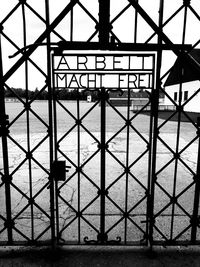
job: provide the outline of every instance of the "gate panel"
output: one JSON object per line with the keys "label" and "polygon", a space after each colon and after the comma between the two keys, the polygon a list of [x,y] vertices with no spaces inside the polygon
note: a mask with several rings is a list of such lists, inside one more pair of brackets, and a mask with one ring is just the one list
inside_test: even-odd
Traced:
{"label": "gate panel", "polygon": [[[62,182],[56,182],[57,190],[56,189],[57,199],[57,223],[58,231],[57,235],[61,241],[64,240],[74,241],[76,243],[80,243],[84,237],[89,236],[90,239],[95,239],[99,229],[99,200],[97,194],[100,188],[100,174],[96,169],[100,170],[100,160],[99,149],[97,146],[100,137],[98,132],[91,132],[92,129],[88,129],[87,117],[83,118],[88,114],[88,118],[90,119],[90,114],[94,114],[94,115],[98,124],[98,117],[99,113],[95,108],[99,103],[92,103],[88,108],[84,102],[80,101],[64,101],[57,99],[56,104],[57,127],[56,130],[56,159],[60,161],[65,160],[67,166],[70,166],[66,181]],[[57,173],[57,179],[59,179],[59,173]],[[80,94],[77,89],[76,95]],[[91,171],[95,165],[94,172]]]}
{"label": "gate panel", "polygon": [[[198,143],[199,136],[198,109],[199,82],[198,69],[195,64],[198,42],[196,42],[188,52],[171,50],[178,56],[172,68],[165,72],[163,68],[158,76],[159,80],[157,87],[159,94],[164,94],[165,106],[159,105],[159,109],[157,115],[159,120],[156,120],[154,132],[155,148],[153,155],[152,183],[153,213],[152,219],[153,231],[152,239],[154,244],[165,244],[169,245],[186,244],[197,244],[199,239],[199,183],[198,174],[199,170],[198,157],[199,151]],[[183,31],[176,35],[184,46],[189,37],[199,38],[196,34],[192,37],[186,27],[192,22],[199,25],[199,17],[195,11],[190,1],[183,1],[183,5],[179,7],[177,3],[177,9],[163,24],[164,1],[161,1],[160,12],[161,13],[159,26],[167,36],[163,36],[167,44],[169,42],[168,36],[173,41],[173,36],[168,31],[170,25],[179,21],[182,13],[183,23]],[[171,52],[163,52],[161,56],[162,63],[166,61],[166,56],[173,56]],[[161,45],[161,38],[157,40]]]}
{"label": "gate panel", "polygon": [[[0,240],[1,244],[7,244],[11,245],[20,244],[33,244],[47,242],[51,243],[54,239],[54,216],[52,209],[51,194],[53,200],[52,187],[52,181],[50,173],[53,152],[52,147],[52,125],[51,102],[51,94],[49,80],[46,74],[50,61],[45,59],[42,64],[40,60],[41,50],[39,49],[30,57],[26,57],[18,66],[17,59],[8,60],[8,56],[17,49],[18,53],[24,53],[19,47],[30,44],[31,37],[27,29],[31,26],[28,17],[34,20],[31,22],[38,23],[45,30],[48,23],[48,18],[41,23],[38,13],[34,11],[30,5],[26,5],[25,1],[20,1],[3,20],[1,26],[1,48],[3,52],[3,58],[4,68],[0,74],[7,73],[6,77],[1,75],[1,122],[2,150],[1,160],[3,171],[2,170],[1,188],[6,191],[1,190],[1,205],[6,207],[1,210],[1,218],[2,222]],[[14,36],[12,27],[10,27],[10,23],[18,26],[21,30],[19,36]],[[42,54],[47,54],[46,48],[42,48]],[[45,95],[48,101],[43,102],[38,100],[45,99]],[[37,89],[33,87],[37,79]],[[21,82],[21,87],[17,88]],[[46,17],[45,12],[42,16]]]}
{"label": "gate panel", "polygon": [[[6,114],[9,114],[9,121],[7,127],[9,133],[7,136],[9,164],[9,180],[11,199],[12,227],[13,238],[11,242],[33,242],[51,239],[51,214],[49,206],[50,201],[49,182],[50,172],[50,164],[47,160],[52,152],[49,145],[49,126],[46,121],[44,113],[48,113],[48,107],[47,103],[41,102],[34,102],[27,99],[25,103],[19,96],[19,100],[15,103],[6,103]],[[24,108],[27,104],[29,105],[28,109]],[[48,199],[49,201],[44,202],[44,199]],[[21,130],[22,127],[24,130],[22,134]],[[37,110],[39,106],[40,112],[38,110]]]}
{"label": "gate panel", "polygon": [[199,182],[198,178],[199,168],[198,164],[199,144],[199,121],[197,113],[188,112],[187,106],[192,100],[195,96],[199,94],[198,91],[189,98],[187,100],[180,96],[188,89],[189,83],[182,85],[177,85],[179,97],[177,100],[173,90],[171,92],[167,90],[164,92],[169,100],[168,104],[175,109],[170,112],[163,112],[161,109],[158,113],[159,118],[156,136],[157,136],[156,168],[155,177],[154,226],[154,239],[155,243],[162,242],[166,242],[166,244],[175,244],[184,243],[192,244],[197,242],[199,235],[198,227],[199,201]]}
{"label": "gate panel", "polygon": [[[53,59],[54,86],[55,154],[56,165],[66,160],[66,165],[71,167],[64,183],[61,170],[55,173],[57,204],[57,234],[59,241],[80,243],[147,244],[148,228],[148,204],[151,164],[152,116],[144,116],[143,111],[151,112],[151,102],[149,98],[154,87],[155,54],[129,54],[85,54],[65,54],[61,55],[54,54]],[[139,95],[147,97],[140,100],[140,105],[136,104]],[[142,87],[152,90],[148,93],[143,91]],[[113,68],[113,59],[116,63],[118,68]],[[83,101],[87,98],[89,102]],[[145,124],[140,122],[145,120]]]}

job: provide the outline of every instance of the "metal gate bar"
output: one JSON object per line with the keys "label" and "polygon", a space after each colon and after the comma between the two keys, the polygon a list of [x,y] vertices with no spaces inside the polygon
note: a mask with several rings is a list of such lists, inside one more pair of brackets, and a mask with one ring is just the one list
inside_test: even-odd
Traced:
{"label": "metal gate bar", "polygon": [[52,87],[51,62],[51,36],[50,32],[48,32],[48,30],[50,26],[50,16],[49,1],[45,0],[45,4],[46,22],[46,29],[48,33],[47,35],[47,77],[46,82],[48,90],[48,96],[49,100],[48,102],[49,122],[49,126],[48,130],[49,136],[49,143],[50,153],[49,157],[50,165],[49,186],[50,190],[50,206],[51,218],[50,222],[51,232],[51,238],[52,248],[53,246],[54,248],[56,239],[55,234],[55,213],[54,209],[55,205],[54,191],[54,178],[52,175],[52,170],[53,166],[52,165],[54,157],[53,152],[53,144],[54,146],[53,139],[53,100]]}
{"label": "metal gate bar", "polygon": [[[153,133],[152,154],[152,171],[151,169],[152,175],[151,180],[149,200],[149,218],[150,222],[149,227],[149,239],[150,245],[152,248],[153,240],[154,216],[154,196],[155,192],[156,170],[156,166],[157,142],[158,130],[157,132],[158,122],[158,116],[159,94],[159,90],[161,86],[160,75],[161,71],[162,55],[162,50],[159,49],[160,45],[162,44],[162,40],[160,34],[158,37],[158,48],[157,52],[156,71],[156,87],[151,98],[152,102],[152,111],[151,109],[152,114],[151,114],[154,119],[153,124],[152,122],[153,129]],[[159,29],[161,32],[163,21],[163,10],[164,4],[163,0],[160,1],[159,18]]]}
{"label": "metal gate bar", "polygon": [[8,131],[7,127],[8,121],[8,117],[5,112],[5,104],[4,89],[3,78],[2,80],[3,74],[3,68],[1,44],[1,38],[0,41],[0,135],[2,139],[2,143],[3,165],[4,171],[3,175],[1,172],[1,178],[2,180],[1,187],[3,183],[5,184],[5,188],[6,204],[5,202],[6,208],[6,217],[5,219],[2,215],[1,218],[4,222],[4,227],[1,232],[3,232],[7,227],[8,243],[8,244],[12,244],[12,224],[11,203],[10,186],[11,178],[9,172],[8,148],[7,139],[7,135]]}
{"label": "metal gate bar", "polygon": [[101,103],[100,101],[101,107],[101,112],[100,110],[101,118],[101,147],[100,145],[101,153],[101,183],[100,196],[101,200],[100,211],[101,217],[100,228],[100,232],[98,238],[102,245],[103,244],[107,241],[107,236],[105,233],[105,202],[106,190],[105,183],[106,175],[105,177],[106,159],[106,135],[105,137],[106,131],[106,96],[107,94],[105,88],[102,87],[100,93]]}
{"label": "metal gate bar", "polygon": [[[196,185],[195,186],[194,200],[193,213],[191,217],[192,230],[191,231],[191,240],[194,244],[197,240],[197,227],[199,227],[199,214],[198,216],[199,210],[199,204],[200,186],[200,179],[197,178],[200,177],[200,164],[199,166],[200,158],[200,139],[198,142],[198,152],[197,167],[197,171],[195,177],[194,177]],[[197,123],[198,128],[197,132],[198,136],[198,140],[200,136],[199,135],[199,117]]]}

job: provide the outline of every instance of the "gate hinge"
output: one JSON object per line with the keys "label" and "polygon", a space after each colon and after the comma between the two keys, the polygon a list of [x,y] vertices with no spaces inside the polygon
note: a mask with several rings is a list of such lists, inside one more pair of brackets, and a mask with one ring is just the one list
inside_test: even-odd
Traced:
{"label": "gate hinge", "polygon": [[52,169],[51,173],[53,177],[56,181],[65,181],[66,179],[66,172],[70,171],[68,169],[72,167],[70,166],[66,166],[66,162],[64,161],[54,161],[52,164]]}
{"label": "gate hinge", "polygon": [[5,136],[7,136],[9,133],[8,124],[9,126],[9,116],[5,114],[4,115],[0,115],[0,137]]}
{"label": "gate hinge", "polygon": [[8,136],[9,132],[10,132],[8,128],[4,126],[5,127],[1,126],[0,127],[0,137],[7,136]]}

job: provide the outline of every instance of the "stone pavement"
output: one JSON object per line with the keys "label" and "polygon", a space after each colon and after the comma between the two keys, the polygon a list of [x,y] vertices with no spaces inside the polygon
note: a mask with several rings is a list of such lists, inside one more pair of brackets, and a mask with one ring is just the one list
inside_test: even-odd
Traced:
{"label": "stone pavement", "polygon": [[[116,183],[114,181],[124,172],[124,168],[112,157],[107,152],[106,171],[106,187],[113,183],[109,190],[109,195],[116,204],[123,210],[125,205],[125,188],[126,178],[124,174]],[[148,178],[148,153],[132,166],[131,171],[134,175],[144,187],[143,187],[130,176],[128,190],[128,211],[136,203],[145,196]],[[14,175],[13,183],[24,193],[29,197],[30,191],[29,169],[28,161],[25,161]],[[126,161],[126,133],[122,133],[114,138],[109,144],[109,149],[115,156],[125,167]],[[76,209],[78,204],[77,175],[74,175],[72,179],[60,189],[60,195]],[[81,132],[80,155],[80,163],[84,164],[97,149],[97,143],[88,134]],[[81,210],[97,195],[97,189],[81,173],[80,184],[80,188]],[[63,140],[60,145],[62,152],[66,155],[77,165],[77,133],[73,133]],[[100,186],[100,153],[99,153],[83,167],[83,171],[96,185]],[[34,195],[48,182],[48,176],[38,165],[32,162],[32,189]],[[146,143],[140,140],[138,135],[131,136],[130,143],[129,159],[131,163],[140,156],[146,149]],[[160,173],[158,181],[165,190],[172,195],[173,187],[173,173],[174,165],[170,164],[165,170]],[[30,222],[31,218],[31,210],[27,209],[15,220],[16,227],[22,232],[30,238],[31,228]],[[44,213],[34,207],[34,229],[36,237],[49,225],[49,218]],[[22,162],[25,156],[23,151],[12,143],[10,143],[9,151],[11,151],[9,160],[11,173]],[[196,168],[196,162],[198,144],[196,142],[183,152],[181,157],[188,166],[195,172]],[[68,224],[75,214],[64,202],[59,199],[59,218],[60,230]],[[179,166],[179,180],[177,180],[177,194],[191,183],[193,178],[186,167],[182,163]],[[12,188],[12,214],[14,216],[27,205],[27,199]],[[48,169],[48,139],[32,154],[42,166]],[[178,235],[190,223],[188,217],[178,209],[174,224],[174,236]],[[169,238],[171,214],[171,210],[166,210],[158,220],[157,225],[162,232]],[[162,168],[172,156],[168,150],[160,143],[158,143],[157,156],[157,169]],[[115,207],[111,202],[106,201],[106,212],[113,215],[107,222],[107,229],[113,225],[120,219],[122,215],[120,210]],[[191,214],[193,207],[194,186],[189,190],[185,192],[179,202],[187,212]],[[145,232],[145,224],[140,223],[145,220],[146,208],[146,198],[133,212],[134,219]],[[47,213],[49,213],[49,191],[46,186],[35,199],[36,203]],[[155,204],[154,211],[156,212],[162,209],[169,201],[169,197],[156,187],[155,194]],[[75,219],[75,223],[62,233],[62,238],[68,240],[77,240],[77,224]],[[143,233],[141,232],[130,223],[128,237],[138,241],[143,238]],[[109,239],[114,239],[118,236],[124,236],[124,224],[121,223],[110,232]],[[81,239],[87,236],[91,239],[96,239],[96,232],[84,224]],[[99,197],[93,204],[87,208],[86,213],[99,214]],[[173,148],[174,142],[174,135],[170,133],[166,134],[162,134],[162,138]],[[16,135],[15,139],[22,147],[26,148],[26,138],[22,135]],[[36,134],[31,137],[33,147],[39,143],[43,136],[39,134]],[[98,229],[99,227],[99,218],[92,216],[93,220],[92,224]],[[190,229],[183,234],[181,238],[187,240],[190,236]],[[14,240],[20,241],[24,239],[14,232]],[[0,196],[0,203],[5,203],[3,191]],[[115,134],[110,131],[107,135],[107,141]],[[68,178],[76,170],[73,166],[68,174]],[[1,214],[5,215],[5,206],[1,205]],[[99,140],[99,133],[94,131],[93,135]],[[181,146],[184,147],[187,143],[181,138]],[[43,238],[49,239],[50,231]],[[156,231],[154,238],[160,238]],[[200,231],[198,231],[197,238],[200,239]],[[4,236],[1,234],[1,241],[4,241]],[[143,135],[148,141],[148,136],[144,134]],[[63,185],[60,181],[58,185]],[[61,156],[59,159],[64,160]]]}
{"label": "stone pavement", "polygon": [[184,267],[188,266],[193,267],[200,267],[200,247],[183,248],[179,247],[169,248],[161,248],[161,247],[154,249],[154,253],[150,253],[149,249],[145,248],[115,247],[89,247],[70,247],[60,248],[55,251],[52,251],[48,248],[14,248],[4,248],[0,250],[0,267],[77,267],[145,267]]}

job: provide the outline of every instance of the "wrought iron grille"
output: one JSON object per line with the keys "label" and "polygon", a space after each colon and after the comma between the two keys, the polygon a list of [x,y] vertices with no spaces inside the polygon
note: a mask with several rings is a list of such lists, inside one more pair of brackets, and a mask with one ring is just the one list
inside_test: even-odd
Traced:
{"label": "wrought iron grille", "polygon": [[[95,1],[79,0],[60,1],[55,7],[55,1],[45,0],[39,4],[31,0],[13,0],[1,8],[0,107],[0,133],[1,137],[0,166],[0,198],[1,202],[0,221],[0,244],[36,244],[56,241],[66,243],[86,244],[91,243],[105,244],[110,243],[152,245],[199,244],[199,119],[190,112],[191,104],[199,95],[199,83],[195,91],[185,88],[185,84],[188,71],[193,80],[198,80],[200,70],[198,61],[195,56],[200,40],[198,32],[189,30],[192,24],[198,27],[200,21],[198,1],[175,1],[154,0],[149,4],[142,0],[125,0]],[[86,97],[91,88],[75,88],[76,100],[73,104],[61,100],[62,90],[56,85],[54,60],[56,56],[68,54],[70,50],[86,55],[90,49],[95,54],[102,53],[151,54],[155,56],[153,88],[148,88],[149,100],[134,113],[130,104],[131,90],[122,88],[126,104],[125,108],[116,107],[109,96],[115,88],[93,86],[96,91],[95,100],[87,105],[81,101],[81,97]],[[171,81],[172,67],[175,61],[174,69],[178,80],[176,95],[172,96],[171,91],[164,86]],[[160,93],[164,95],[169,107],[174,108],[167,117],[162,118],[163,114],[159,100]],[[142,119],[147,122],[142,129],[138,126]],[[65,163],[71,167],[67,173]],[[113,117],[117,127],[113,129]],[[151,111],[145,113],[145,108]],[[23,92],[15,89],[22,88]]]}

